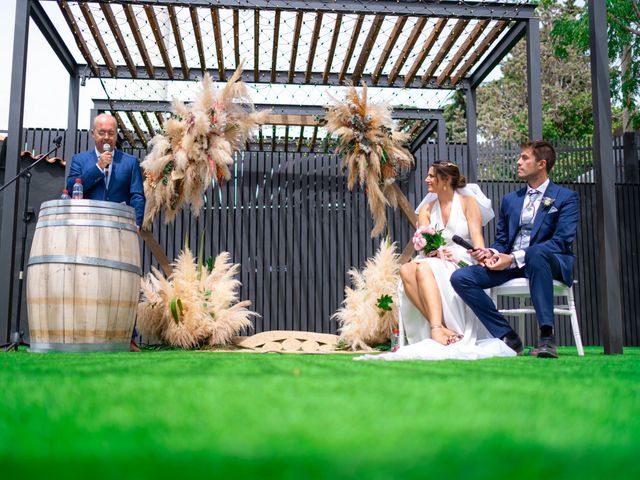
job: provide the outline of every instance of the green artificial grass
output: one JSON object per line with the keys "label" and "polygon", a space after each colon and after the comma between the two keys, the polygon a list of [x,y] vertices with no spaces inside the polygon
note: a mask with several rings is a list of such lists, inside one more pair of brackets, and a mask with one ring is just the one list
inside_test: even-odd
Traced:
{"label": "green artificial grass", "polygon": [[342,478],[365,479],[402,478],[554,478],[640,478],[640,348],[627,348],[622,356],[605,356],[599,348],[588,348],[586,357],[578,358],[573,348],[561,348],[558,361],[524,357],[475,361],[409,362],[355,362],[350,355],[298,355],[161,351],[113,354],[31,354],[24,351],[0,354],[0,467],[4,478],[184,478]]}

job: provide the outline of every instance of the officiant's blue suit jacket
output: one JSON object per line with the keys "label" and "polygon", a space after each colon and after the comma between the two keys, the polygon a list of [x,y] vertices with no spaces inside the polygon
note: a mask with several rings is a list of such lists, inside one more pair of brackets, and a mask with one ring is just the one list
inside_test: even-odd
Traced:
{"label": "officiant's blue suit jacket", "polygon": [[88,199],[110,201],[118,203],[124,203],[135,208],[137,225],[141,227],[144,215],[145,201],[142,177],[139,164],[136,158],[117,149],[114,152],[108,189],[106,188],[104,175],[97,165],[98,160],[95,149],[73,155],[67,181],[67,189],[71,192],[76,178],[81,178],[83,186],[83,198]]}
{"label": "officiant's blue suit jacket", "polygon": [[[531,233],[530,246],[538,245],[548,253],[554,256],[559,262],[563,283],[570,285],[573,281],[573,271],[574,257],[572,247],[576,234],[580,206],[578,193],[550,182],[545,192],[535,217]],[[502,253],[511,253],[519,228],[519,224],[527,189],[526,187],[508,194],[503,198],[497,223],[496,238],[491,247]],[[551,205],[545,206],[544,199],[549,199]]]}

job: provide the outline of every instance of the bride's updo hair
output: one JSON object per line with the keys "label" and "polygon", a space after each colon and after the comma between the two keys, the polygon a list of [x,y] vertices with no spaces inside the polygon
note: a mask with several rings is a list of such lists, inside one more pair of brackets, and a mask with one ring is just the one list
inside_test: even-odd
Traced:
{"label": "bride's updo hair", "polygon": [[439,160],[434,162],[432,166],[438,178],[446,181],[448,178],[451,189],[458,189],[466,186],[466,178],[461,174],[458,166],[452,162]]}

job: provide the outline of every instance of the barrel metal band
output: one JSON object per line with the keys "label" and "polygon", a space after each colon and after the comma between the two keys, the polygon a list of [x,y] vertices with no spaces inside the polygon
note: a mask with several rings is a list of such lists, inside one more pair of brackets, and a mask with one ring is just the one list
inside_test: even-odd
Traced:
{"label": "barrel metal band", "polygon": [[32,342],[28,351],[36,353],[45,353],[55,351],[74,353],[97,352],[114,352],[129,351],[130,346],[129,343],[117,344],[119,343],[101,344],[72,344],[58,343],[38,342],[36,343]]}
{"label": "barrel metal band", "polygon": [[41,209],[56,207],[69,208],[81,208],[86,207],[96,209],[100,208],[115,209],[129,213],[134,211],[133,207],[129,206],[124,203],[110,202],[112,201],[96,200],[82,199],[80,200],[52,200],[42,203]]}
{"label": "barrel metal band", "polygon": [[104,215],[117,216],[135,220],[135,214],[127,210],[114,208],[90,207],[79,207],[76,206],[72,207],[49,207],[41,209],[39,216],[41,218],[45,216],[64,214],[85,214]]}
{"label": "barrel metal band", "polygon": [[58,264],[70,264],[94,266],[101,267],[106,267],[131,272],[139,275],[143,274],[139,266],[127,263],[106,259],[93,257],[81,256],[53,255],[45,255],[32,257],[28,261],[28,265],[45,264],[55,263]]}
{"label": "barrel metal band", "polygon": [[102,220],[80,219],[65,219],[61,220],[57,220],[39,221],[36,226],[36,228],[40,228],[58,226],[90,226],[111,228],[131,231],[137,233],[138,229],[136,225],[125,223]]}

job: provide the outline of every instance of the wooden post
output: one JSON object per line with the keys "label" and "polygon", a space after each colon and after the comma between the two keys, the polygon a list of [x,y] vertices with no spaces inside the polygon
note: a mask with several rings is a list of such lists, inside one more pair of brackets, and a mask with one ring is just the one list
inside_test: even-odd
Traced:
{"label": "wooden post", "polygon": [[157,241],[151,232],[147,230],[141,230],[140,235],[149,248],[151,252],[159,263],[161,269],[167,278],[172,274],[172,268],[168,259],[166,255]]}
{"label": "wooden post", "polygon": [[[389,188],[393,189],[396,197],[398,201],[398,205],[401,211],[405,216],[413,229],[417,229],[417,221],[418,217],[413,208],[404,194],[395,182]],[[411,260],[414,250],[412,241],[409,241],[405,247],[399,261],[401,265]]]}

